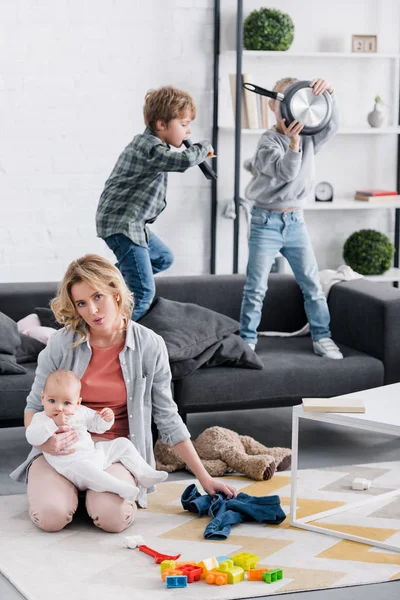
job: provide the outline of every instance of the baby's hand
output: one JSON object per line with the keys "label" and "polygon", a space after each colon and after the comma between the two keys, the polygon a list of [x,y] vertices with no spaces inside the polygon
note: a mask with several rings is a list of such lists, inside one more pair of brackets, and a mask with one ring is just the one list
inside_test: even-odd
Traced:
{"label": "baby's hand", "polygon": [[53,419],[55,423],[59,427],[68,425],[69,421],[69,416],[63,413],[61,413],[54,417]]}
{"label": "baby's hand", "polygon": [[315,78],[310,83],[310,87],[314,88],[312,90],[315,95],[321,95],[326,89],[330,94],[334,91],[330,83],[324,80],[319,78]]}
{"label": "baby's hand", "polygon": [[103,419],[107,422],[111,422],[112,421],[114,417],[114,413],[112,409],[108,408],[104,408],[99,412],[98,413],[102,419]]}
{"label": "baby's hand", "polygon": [[207,153],[206,158],[211,158],[217,156],[214,153],[214,149],[211,147],[210,151]]}

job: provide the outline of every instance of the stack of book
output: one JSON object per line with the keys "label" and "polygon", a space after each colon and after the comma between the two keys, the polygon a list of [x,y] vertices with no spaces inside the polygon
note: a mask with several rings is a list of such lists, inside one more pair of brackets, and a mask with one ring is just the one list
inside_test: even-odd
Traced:
{"label": "stack of book", "polygon": [[356,191],[354,198],[357,200],[369,202],[382,201],[396,201],[400,200],[400,196],[398,191],[385,190],[377,189],[370,189],[368,190],[360,190]]}
{"label": "stack of book", "polygon": [[[241,125],[242,129],[264,129],[268,128],[268,98],[254,93],[247,90],[241,86],[242,93],[241,116]],[[236,74],[230,74],[230,84],[234,117],[235,119],[236,103]],[[254,77],[250,74],[242,74],[242,83],[255,83]]]}

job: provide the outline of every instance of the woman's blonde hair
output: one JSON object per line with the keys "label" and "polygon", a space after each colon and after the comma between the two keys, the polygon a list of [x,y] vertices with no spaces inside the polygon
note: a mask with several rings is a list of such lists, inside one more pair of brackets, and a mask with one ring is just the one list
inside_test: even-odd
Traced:
{"label": "woman's blonde hair", "polygon": [[168,124],[172,119],[179,118],[187,111],[191,111],[191,120],[194,120],[196,116],[196,105],[191,95],[187,92],[175,88],[171,86],[165,86],[158,89],[149,91],[145,97],[145,103],[143,108],[144,120],[147,127],[155,130],[157,120],[161,120]]}
{"label": "woman's blonde hair", "polygon": [[100,256],[93,254],[88,254],[72,262],[68,267],[63,279],[58,287],[57,296],[49,303],[58,323],[66,326],[70,326],[72,330],[80,335],[80,339],[73,344],[73,348],[86,340],[88,335],[87,324],[78,313],[71,295],[71,288],[76,283],[84,282],[100,292],[119,296],[118,307],[124,324],[120,330],[126,330],[128,323],[131,318],[134,304],[132,293],[128,288],[120,272],[111,262]]}

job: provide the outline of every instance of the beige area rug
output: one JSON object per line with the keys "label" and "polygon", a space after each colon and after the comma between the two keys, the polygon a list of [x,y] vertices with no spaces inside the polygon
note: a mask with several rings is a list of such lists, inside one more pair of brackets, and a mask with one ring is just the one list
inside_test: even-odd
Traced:
{"label": "beige area rug", "polygon": [[[290,527],[287,519],[278,527],[249,523],[232,526],[231,536],[224,542],[203,540],[203,532],[209,517],[200,518],[183,510],[180,504],[181,493],[191,481],[164,483],[150,497],[150,509],[139,511],[137,519],[127,532],[120,534],[107,534],[78,518],[62,532],[49,534],[38,530],[28,519],[26,495],[0,497],[0,571],[29,600],[146,600],[151,594],[151,600],[181,598],[192,600],[232,599],[373,583],[400,579],[400,553],[391,553],[361,544]],[[260,556],[259,566],[283,568],[283,580],[270,585],[257,580],[219,587],[208,585],[203,581],[191,584],[184,590],[167,590],[159,575],[159,568],[147,554],[124,548],[124,536],[142,534],[147,545],[163,553],[182,553],[182,559],[199,561],[207,557],[249,552]],[[400,486],[400,461],[370,465],[299,471],[299,487],[298,516],[303,517],[353,501],[362,493],[375,495]],[[383,501],[377,497],[372,505],[326,518],[324,525],[400,545],[400,498]],[[255,482],[242,478],[229,478],[240,490],[255,496],[279,494],[284,512],[289,513],[290,473],[279,473],[267,482]],[[372,487],[366,492],[353,492],[350,484],[355,475],[372,479]]]}

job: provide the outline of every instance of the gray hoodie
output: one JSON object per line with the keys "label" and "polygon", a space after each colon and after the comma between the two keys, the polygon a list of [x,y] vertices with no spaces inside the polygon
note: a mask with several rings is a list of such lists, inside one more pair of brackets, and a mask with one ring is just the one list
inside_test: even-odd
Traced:
{"label": "gray hoodie", "polygon": [[260,138],[254,157],[244,162],[244,166],[253,176],[245,190],[245,197],[250,201],[254,202],[257,207],[265,209],[284,209],[288,207],[303,207],[313,184],[314,176],[314,156],[321,148],[327,142],[336,134],[338,127],[338,109],[334,93],[332,96],[333,106],[332,118],[327,126],[319,133],[313,136],[300,136],[300,151],[296,152],[289,148],[290,140],[286,135],[278,133],[275,128],[266,130]]}

